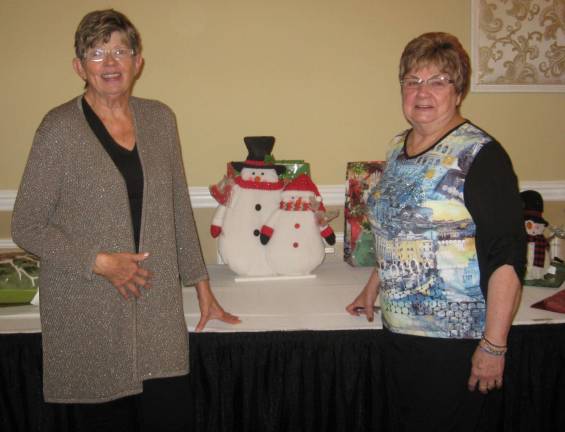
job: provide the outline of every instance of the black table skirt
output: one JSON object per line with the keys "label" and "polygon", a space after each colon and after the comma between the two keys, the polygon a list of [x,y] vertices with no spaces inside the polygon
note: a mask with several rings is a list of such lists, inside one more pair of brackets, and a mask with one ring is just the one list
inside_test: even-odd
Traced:
{"label": "black table skirt", "polygon": [[[290,432],[311,431],[387,431],[387,414],[381,347],[382,331],[357,331],[237,333],[233,334],[206,333],[190,335],[191,374],[190,379],[194,402],[190,408],[196,431],[286,431]],[[496,431],[565,431],[565,325],[516,326],[511,330],[504,382]],[[76,431],[76,414],[66,407],[42,402],[41,334],[0,335],[0,431]]]}

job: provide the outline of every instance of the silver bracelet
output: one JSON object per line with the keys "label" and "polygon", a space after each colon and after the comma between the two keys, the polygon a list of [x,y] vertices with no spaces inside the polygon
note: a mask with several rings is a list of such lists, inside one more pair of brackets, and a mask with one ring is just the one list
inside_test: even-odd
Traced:
{"label": "silver bracelet", "polygon": [[482,351],[491,355],[498,356],[504,356],[507,351],[507,347],[500,347],[490,343],[490,342],[483,337],[480,341],[478,345],[479,349],[483,350]]}

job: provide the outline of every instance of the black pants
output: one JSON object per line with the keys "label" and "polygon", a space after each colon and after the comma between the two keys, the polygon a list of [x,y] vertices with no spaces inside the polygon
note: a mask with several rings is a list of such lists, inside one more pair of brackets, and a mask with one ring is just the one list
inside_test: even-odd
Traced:
{"label": "black pants", "polygon": [[179,377],[148,380],[143,383],[143,393],[104,403],[94,404],[68,404],[72,412],[72,425],[69,425],[69,430],[79,432],[185,432],[192,429],[191,425],[192,417],[191,412],[192,404],[189,381],[189,375]]}
{"label": "black pants", "polygon": [[431,432],[435,431],[448,432],[484,431],[497,430],[499,419],[497,415],[501,407],[501,390],[496,390],[485,396],[477,390],[470,392],[466,386],[470,373],[472,356],[478,341],[434,338],[395,334],[385,330],[383,353],[386,363],[386,374],[387,392],[391,425],[389,430],[398,432],[421,431]]}

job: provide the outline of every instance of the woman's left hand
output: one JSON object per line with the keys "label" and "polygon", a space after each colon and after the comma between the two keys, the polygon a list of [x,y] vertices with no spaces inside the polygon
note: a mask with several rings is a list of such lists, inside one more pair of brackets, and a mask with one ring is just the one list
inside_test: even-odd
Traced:
{"label": "woman's left hand", "polygon": [[503,374],[505,362],[505,357],[489,354],[477,347],[473,355],[471,363],[472,363],[471,373],[468,382],[468,387],[470,391],[474,391],[477,387],[481,393],[485,394],[492,390],[502,388],[503,382]]}
{"label": "woman's left hand", "polygon": [[242,321],[238,317],[227,312],[220,306],[211,289],[208,280],[204,280],[197,283],[196,287],[201,317],[195,329],[196,333],[202,331],[209,320],[216,319],[231,324],[236,324]]}

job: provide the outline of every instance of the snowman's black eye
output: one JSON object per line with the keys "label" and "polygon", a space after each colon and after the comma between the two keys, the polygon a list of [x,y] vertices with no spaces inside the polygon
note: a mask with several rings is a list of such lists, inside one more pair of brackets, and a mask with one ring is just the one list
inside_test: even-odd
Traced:
{"label": "snowman's black eye", "polygon": [[254,170],[251,174],[254,176],[255,174]]}
{"label": "snowman's black eye", "polygon": [[263,176],[264,176],[264,172],[261,172],[260,175]]}

